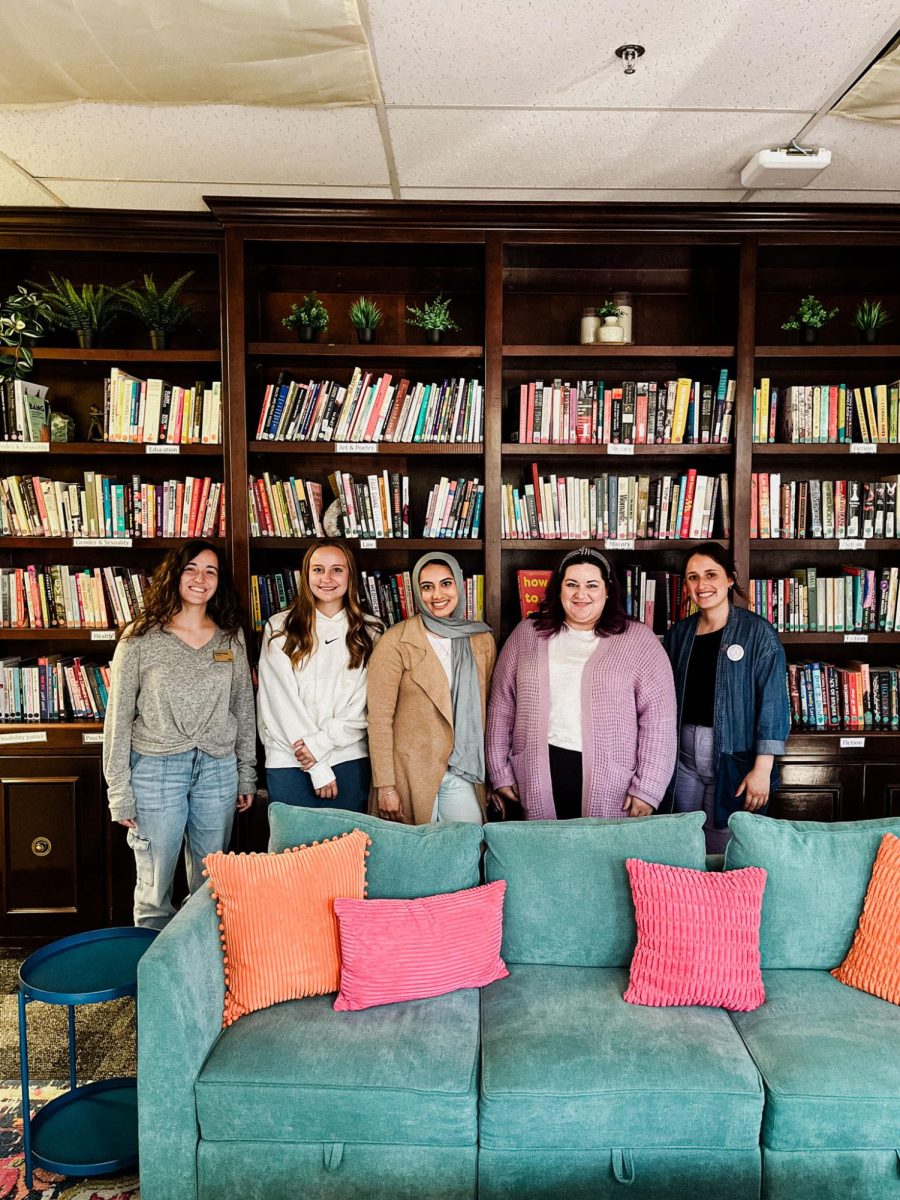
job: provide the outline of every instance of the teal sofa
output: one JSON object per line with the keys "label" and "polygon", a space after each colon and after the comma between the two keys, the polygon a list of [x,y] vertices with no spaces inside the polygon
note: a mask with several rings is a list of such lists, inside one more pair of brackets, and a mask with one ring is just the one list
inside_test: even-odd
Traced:
{"label": "teal sofa", "polygon": [[621,1197],[625,1200],[757,1200],[900,1200],[900,1008],[845,987],[828,975],[852,940],[878,842],[885,828],[900,833],[900,820],[825,827],[736,814],[725,870],[753,863],[769,870],[762,920],[762,954],[768,1002],[749,1015],[702,1007],[641,1008],[622,1001],[637,931],[624,862],[629,857],[704,869],[701,814],[629,820],[406,827],[345,813],[271,806],[271,851],[361,827],[373,837],[367,872],[369,897],[424,896],[506,878],[503,953],[510,975],[485,989],[353,1013],[334,1013],[331,996],[289,1002],[246,1016],[222,1032],[223,982],[217,916],[208,894],[195,895],[144,956],[139,971],[139,1116],[142,1200],[419,1200],[522,1200]]}

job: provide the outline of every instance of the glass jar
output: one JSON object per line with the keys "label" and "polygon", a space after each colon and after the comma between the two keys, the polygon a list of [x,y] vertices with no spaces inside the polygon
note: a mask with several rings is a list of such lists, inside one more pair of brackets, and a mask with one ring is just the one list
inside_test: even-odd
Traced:
{"label": "glass jar", "polygon": [[597,315],[596,307],[587,307],[583,309],[580,324],[580,344],[594,344],[597,340],[597,335],[601,322]]}
{"label": "glass jar", "polygon": [[623,328],[624,332],[623,342],[627,344],[633,343],[632,320],[632,296],[630,292],[624,292],[613,293],[613,299],[620,309],[620,313],[619,322]]}

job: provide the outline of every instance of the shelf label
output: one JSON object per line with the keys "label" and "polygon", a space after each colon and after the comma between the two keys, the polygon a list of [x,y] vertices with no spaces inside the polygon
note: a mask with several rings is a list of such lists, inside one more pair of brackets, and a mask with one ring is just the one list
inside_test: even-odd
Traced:
{"label": "shelf label", "polygon": [[842,641],[846,644],[853,643],[868,643],[868,634],[864,633],[845,633]]}
{"label": "shelf label", "polygon": [[607,445],[607,454],[613,456],[634,456],[635,449],[633,444],[615,444],[611,443]]}
{"label": "shelf label", "polygon": [[91,631],[90,641],[94,642],[101,641],[115,641],[116,635],[116,630],[95,629]]}
{"label": "shelf label", "polygon": [[88,732],[82,734],[82,745],[95,745],[103,743],[103,732]]}
{"label": "shelf label", "polygon": [[850,454],[876,454],[878,447],[877,443],[850,443]]}
{"label": "shelf label", "polygon": [[378,444],[374,442],[363,443],[341,442],[335,443],[335,452],[341,454],[377,454],[378,450]]}
{"label": "shelf label", "polygon": [[841,749],[861,749],[865,747],[865,737],[841,737],[839,744]]}
{"label": "shelf label", "polygon": [[361,538],[359,543],[360,549],[377,549],[377,544],[376,539],[368,538]]}
{"label": "shelf label", "polygon": [[618,539],[606,539],[604,543],[604,548],[608,549],[626,551],[635,551],[635,539],[631,538],[620,538]]}
{"label": "shelf label", "polygon": [[858,538],[841,538],[839,541],[839,550],[864,550],[866,547],[866,540]]}
{"label": "shelf label", "polygon": [[145,444],[145,454],[150,455],[180,455],[180,444],[164,444]]}
{"label": "shelf label", "polygon": [[132,537],[109,538],[93,537],[72,537],[72,544],[73,548],[132,548]]}
{"label": "shelf label", "polygon": [[0,452],[17,453],[49,453],[50,449],[50,442],[42,442],[6,441],[0,441]]}
{"label": "shelf label", "polygon": [[0,734],[0,745],[5,745],[31,743],[47,743],[47,735],[46,731],[38,731],[34,730],[12,733],[8,733]]}

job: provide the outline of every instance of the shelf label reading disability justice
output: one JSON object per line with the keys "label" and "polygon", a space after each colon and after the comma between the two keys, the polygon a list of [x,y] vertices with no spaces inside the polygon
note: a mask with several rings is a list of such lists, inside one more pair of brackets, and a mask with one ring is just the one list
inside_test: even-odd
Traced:
{"label": "shelf label reading disability justice", "polygon": [[5,745],[29,743],[47,743],[47,735],[46,731],[33,731],[0,734],[0,744]]}

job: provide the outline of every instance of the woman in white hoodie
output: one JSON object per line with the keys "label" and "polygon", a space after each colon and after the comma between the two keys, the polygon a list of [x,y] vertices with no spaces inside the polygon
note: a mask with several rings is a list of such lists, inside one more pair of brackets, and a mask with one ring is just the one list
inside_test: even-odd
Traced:
{"label": "woman in white hoodie", "polygon": [[358,598],[358,573],[352,553],[341,541],[324,540],[309,549],[303,558],[298,595],[287,609],[273,616],[266,625],[259,664],[258,725],[264,748],[269,801],[313,807],[333,807],[363,812],[367,808],[371,778],[368,753],[366,692],[368,661],[382,626],[362,611]]}

